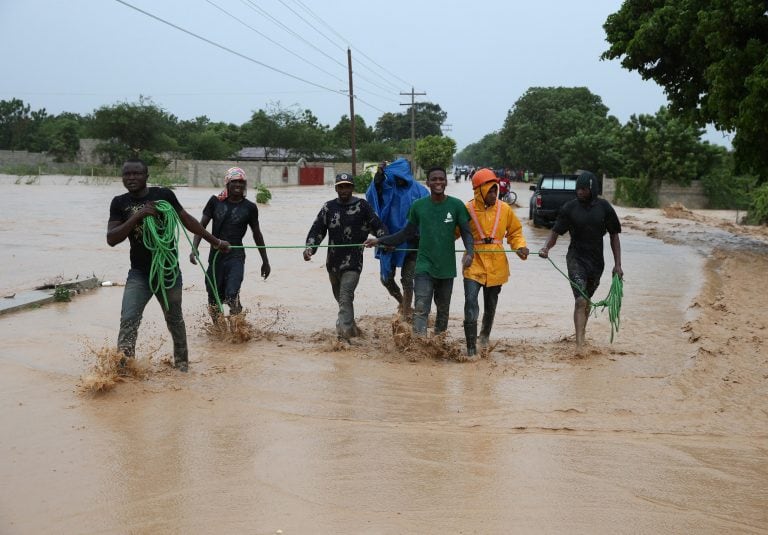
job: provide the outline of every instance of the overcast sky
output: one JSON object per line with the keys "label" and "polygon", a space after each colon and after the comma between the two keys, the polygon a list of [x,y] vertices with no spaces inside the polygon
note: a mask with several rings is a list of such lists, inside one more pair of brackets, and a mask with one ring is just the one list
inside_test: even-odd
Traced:
{"label": "overcast sky", "polygon": [[[125,2],[211,42],[206,42],[114,0],[0,0],[0,99],[19,98],[52,114],[68,111],[83,114],[120,101],[136,102],[142,94],[183,120],[206,114],[211,120],[244,124],[253,112],[274,102],[311,109],[320,121],[333,127],[349,110],[346,47],[352,48],[357,113],[371,126],[385,112],[402,112],[410,98],[399,94],[414,89],[427,94],[416,99],[438,103],[448,114],[449,134],[461,148],[500,128],[508,111],[527,88],[534,86],[585,86],[602,98],[612,114],[624,123],[632,114],[655,113],[666,101],[659,86],[621,68],[617,61],[600,61],[599,56],[607,47],[602,26],[607,16],[620,8],[621,0],[546,0],[404,1],[367,2],[359,0],[130,0]],[[730,143],[720,133],[709,132],[704,139],[726,145]]]}

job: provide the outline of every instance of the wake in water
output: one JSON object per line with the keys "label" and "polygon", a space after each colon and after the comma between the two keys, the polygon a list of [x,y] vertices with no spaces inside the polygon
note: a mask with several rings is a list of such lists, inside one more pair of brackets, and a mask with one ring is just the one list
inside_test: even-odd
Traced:
{"label": "wake in water", "polygon": [[94,361],[89,371],[81,377],[78,386],[79,390],[83,393],[97,394],[106,392],[115,387],[117,383],[129,378],[140,380],[146,379],[151,374],[151,355],[140,359],[134,358],[126,358],[123,352],[114,347],[108,347],[94,348],[88,344],[87,349],[89,353],[86,359]]}

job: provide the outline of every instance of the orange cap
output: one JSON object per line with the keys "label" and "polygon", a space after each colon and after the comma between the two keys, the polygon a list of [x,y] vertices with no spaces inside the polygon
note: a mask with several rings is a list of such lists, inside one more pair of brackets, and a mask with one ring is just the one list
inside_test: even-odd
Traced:
{"label": "orange cap", "polygon": [[498,179],[495,174],[494,171],[488,168],[483,168],[475,172],[473,176],[472,181],[473,189],[476,189],[481,186],[481,185],[491,181],[498,183]]}

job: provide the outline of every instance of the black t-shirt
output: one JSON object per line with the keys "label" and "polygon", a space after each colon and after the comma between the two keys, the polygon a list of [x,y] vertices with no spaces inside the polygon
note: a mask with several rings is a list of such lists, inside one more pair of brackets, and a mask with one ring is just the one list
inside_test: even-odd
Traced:
{"label": "black t-shirt", "polygon": [[[127,193],[114,197],[111,203],[109,221],[118,221],[122,224],[142,208],[147,202],[164,200],[170,203],[177,213],[181,212],[182,208],[175,195],[170,189],[158,187],[150,187],[144,197],[136,198]],[[131,267],[149,274],[150,270],[152,257],[151,252],[143,245],[143,235],[144,219],[136,225],[129,235]],[[176,254],[177,244],[173,243],[173,249]]]}
{"label": "black t-shirt", "polygon": [[[254,229],[258,228],[258,209],[256,204],[247,199],[236,203],[229,200],[220,201],[217,196],[212,196],[207,203],[203,210],[203,214],[211,219],[213,223],[212,232],[215,237],[226,241],[235,246],[242,246],[244,237],[249,225]],[[245,250],[240,248],[230,250],[227,254],[232,257],[237,256],[245,256]],[[210,257],[214,254],[215,250],[211,249]]]}
{"label": "black t-shirt", "polygon": [[563,205],[552,230],[562,236],[566,231],[570,232],[571,240],[568,251],[568,257],[574,257],[600,269],[604,268],[603,247],[603,237],[607,232],[613,234],[621,232],[621,226],[617,214],[609,202],[601,198],[597,198],[587,203],[581,203],[578,199],[574,199]]}
{"label": "black t-shirt", "polygon": [[[367,201],[353,196],[349,203],[342,204],[337,198],[326,202],[318,214],[306,238],[306,246],[312,248],[314,253],[327,234],[329,238],[329,245],[362,244],[369,234],[373,234],[378,238],[387,233],[385,227],[373,209]],[[340,273],[344,271],[354,271],[361,272],[363,265],[363,247],[342,247],[336,248],[330,247],[327,252],[326,269],[332,273]]]}

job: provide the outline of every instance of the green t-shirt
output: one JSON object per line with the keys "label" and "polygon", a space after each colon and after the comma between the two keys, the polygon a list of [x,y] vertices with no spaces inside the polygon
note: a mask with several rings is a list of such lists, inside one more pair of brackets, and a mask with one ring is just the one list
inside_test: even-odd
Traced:
{"label": "green t-shirt", "polygon": [[432,201],[431,197],[425,197],[417,200],[412,204],[408,217],[409,222],[415,224],[419,230],[419,246],[415,269],[415,273],[426,273],[435,278],[442,279],[455,278],[457,274],[455,248],[455,229],[461,225],[468,222],[470,218],[467,208],[462,201],[454,197],[446,196],[445,200],[439,203]]}

